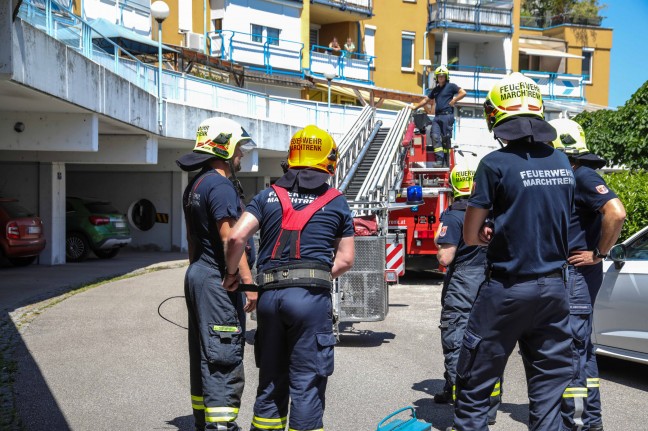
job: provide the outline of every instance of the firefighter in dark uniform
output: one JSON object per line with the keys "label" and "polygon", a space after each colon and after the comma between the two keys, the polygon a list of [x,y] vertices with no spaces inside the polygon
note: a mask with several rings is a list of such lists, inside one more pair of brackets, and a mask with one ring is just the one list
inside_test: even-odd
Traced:
{"label": "firefighter in dark uniform", "polygon": [[[569,305],[566,287],[566,267],[568,256],[568,229],[573,206],[575,183],[568,157],[546,144],[556,139],[556,131],[544,120],[541,91],[535,82],[519,73],[514,73],[504,78],[488,92],[484,106],[488,129],[506,146],[485,156],[478,166],[464,221],[464,242],[469,245],[487,245],[488,272],[475,300],[464,335],[457,365],[457,400],[455,406],[454,430],[463,431],[487,431],[490,394],[517,342],[525,365],[529,400],[529,429],[557,431],[571,428],[571,424],[562,422],[561,402],[564,391],[573,378],[574,366],[571,331],[569,325]],[[485,223],[491,210],[493,215],[492,225]]]}
{"label": "firefighter in dark uniform", "polygon": [[440,66],[435,69],[434,73],[436,84],[418,104],[410,105],[410,108],[415,111],[419,108],[425,105],[431,104],[434,109],[435,114],[431,124],[430,135],[431,141],[428,145],[432,144],[437,163],[443,166],[449,166],[449,152],[451,145],[452,130],[454,123],[454,105],[465,96],[467,92],[455,84],[450,82],[449,71],[446,66]]}
{"label": "firefighter in dark uniform", "polygon": [[227,267],[225,263],[224,242],[241,213],[240,199],[234,184],[229,178],[239,169],[243,151],[254,147],[254,143],[238,122],[224,118],[211,118],[199,124],[194,151],[179,158],[176,163],[185,171],[201,170],[187,185],[183,197],[183,206],[187,229],[190,264],[185,275],[185,295],[189,318],[188,327],[191,397],[196,430],[238,431],[237,419],[244,385],[243,354],[245,335],[245,313],[255,309],[257,293],[252,292],[242,293],[224,289],[223,281],[241,278],[244,283],[253,283],[246,257]]}
{"label": "firefighter in dark uniform", "polygon": [[340,192],[328,186],[327,181],[334,172],[337,161],[336,145],[328,133],[314,126],[308,126],[293,135],[290,143],[287,172],[276,183],[253,198],[228,240],[227,262],[233,264],[239,261],[246,241],[260,228],[260,245],[257,260],[257,279],[260,289],[257,313],[258,326],[255,343],[255,357],[259,372],[259,384],[251,427],[253,431],[284,430],[288,422],[291,431],[318,431],[324,429],[323,420],[327,379],[333,372],[333,348],[336,342],[333,332],[331,290],[332,280],[351,268],[354,258],[353,224],[348,204]]}
{"label": "firefighter in dark uniform", "polygon": [[[463,224],[469,196],[472,190],[474,171],[468,164],[459,162],[452,170],[450,180],[454,195],[454,203],[442,213],[435,239],[438,249],[437,257],[441,265],[447,267],[441,299],[442,306],[440,325],[445,371],[445,384],[442,392],[435,394],[434,399],[435,403],[448,403],[455,400],[456,365],[467,321],[479,288],[485,278],[486,262],[486,247],[478,246],[467,246],[463,240]],[[489,425],[495,424],[497,411],[501,402],[501,382],[497,381],[491,395],[491,406],[488,416]]]}
{"label": "firefighter in dark uniform", "polygon": [[556,129],[558,137],[553,142],[553,146],[567,155],[573,168],[576,184],[575,209],[569,230],[570,246],[569,266],[570,317],[574,338],[574,343],[579,359],[579,372],[577,378],[570,386],[572,394],[565,398],[564,411],[574,422],[577,430],[603,431],[598,369],[591,337],[594,302],[601,286],[603,276],[602,261],[619,237],[626,215],[623,204],[595,170],[605,166],[606,161],[588,150],[583,129],[579,124],[572,120],[564,118],[553,120],[549,123]]}

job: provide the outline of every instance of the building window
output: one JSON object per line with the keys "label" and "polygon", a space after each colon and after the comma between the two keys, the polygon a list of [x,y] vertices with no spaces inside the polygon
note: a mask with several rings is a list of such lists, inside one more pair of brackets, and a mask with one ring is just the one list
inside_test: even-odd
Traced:
{"label": "building window", "polygon": [[414,43],[415,33],[409,32],[402,32],[402,45],[401,66],[401,70],[406,71],[414,71]]}
{"label": "building window", "polygon": [[279,39],[281,30],[279,29],[264,26],[253,24],[251,24],[251,39],[253,42],[262,43],[266,41],[271,45],[279,45]]}
{"label": "building window", "polygon": [[582,54],[583,58],[582,63],[582,68],[583,82],[586,84],[592,84],[593,60],[594,48],[583,48]]}

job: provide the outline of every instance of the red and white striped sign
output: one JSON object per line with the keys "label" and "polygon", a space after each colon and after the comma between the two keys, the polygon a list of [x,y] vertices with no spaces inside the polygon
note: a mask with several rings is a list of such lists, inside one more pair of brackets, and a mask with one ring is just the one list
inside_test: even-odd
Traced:
{"label": "red and white striped sign", "polygon": [[404,251],[403,244],[388,243],[386,246],[386,269],[393,270],[397,271],[398,277],[403,276],[405,272],[404,255]]}

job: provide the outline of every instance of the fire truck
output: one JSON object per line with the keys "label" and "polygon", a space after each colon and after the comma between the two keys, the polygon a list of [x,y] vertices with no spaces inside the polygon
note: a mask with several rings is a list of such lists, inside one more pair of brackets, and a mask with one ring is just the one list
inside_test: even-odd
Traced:
{"label": "fire truck", "polygon": [[384,320],[388,310],[388,285],[395,283],[409,269],[439,269],[434,238],[441,214],[451,202],[452,192],[450,174],[455,162],[455,151],[450,149],[449,166],[439,166],[431,147],[426,140],[424,124],[415,121],[410,108],[401,109],[390,128],[384,128],[371,107],[365,107],[355,124],[340,142],[338,167],[332,184],[344,193],[354,216],[356,257],[353,269],[336,280],[333,293],[334,317],[338,324]]}

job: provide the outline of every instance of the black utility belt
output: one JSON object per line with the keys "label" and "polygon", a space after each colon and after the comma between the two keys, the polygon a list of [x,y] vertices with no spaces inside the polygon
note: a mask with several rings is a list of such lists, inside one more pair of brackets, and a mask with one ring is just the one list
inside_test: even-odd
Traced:
{"label": "black utility belt", "polygon": [[435,113],[435,115],[445,115],[452,114],[455,112],[452,110],[447,110],[449,111],[444,111]]}
{"label": "black utility belt", "polygon": [[487,271],[487,278],[491,279],[502,280],[507,280],[513,283],[517,283],[522,282],[536,280],[542,278],[560,278],[562,279],[566,276],[562,269],[557,270],[542,274],[520,275],[511,274],[504,271],[499,271],[491,269]]}
{"label": "black utility belt", "polygon": [[292,287],[320,287],[326,289],[331,289],[333,278],[329,269],[324,269],[321,267],[297,267],[283,266],[265,271],[257,276],[257,283],[262,290]]}

